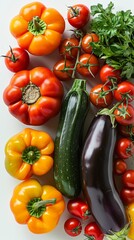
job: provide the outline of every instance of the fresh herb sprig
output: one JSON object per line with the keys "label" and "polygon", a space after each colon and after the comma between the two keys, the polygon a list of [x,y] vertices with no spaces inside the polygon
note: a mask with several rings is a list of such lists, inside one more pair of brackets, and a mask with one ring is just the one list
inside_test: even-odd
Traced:
{"label": "fresh herb sprig", "polygon": [[134,75],[134,16],[133,16],[131,11],[130,10],[124,11],[123,10],[115,13],[113,11],[114,5],[111,1],[105,10],[101,4],[91,6],[91,13],[93,17],[92,21],[91,22],[90,30],[98,35],[99,35],[100,41],[98,42],[92,42],[91,44],[93,48],[93,53],[100,57],[100,58],[105,59],[107,64],[108,64],[116,69],[121,69],[121,76],[125,79],[131,79]]}

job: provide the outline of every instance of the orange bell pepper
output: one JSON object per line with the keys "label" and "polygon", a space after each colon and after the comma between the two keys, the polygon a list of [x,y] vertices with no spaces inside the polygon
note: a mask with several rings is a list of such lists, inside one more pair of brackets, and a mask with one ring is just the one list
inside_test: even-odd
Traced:
{"label": "orange bell pepper", "polygon": [[10,201],[10,206],[12,213],[13,213],[16,220],[19,224],[27,224],[28,227],[31,232],[38,234],[45,233],[49,232],[55,228],[59,221],[60,217],[63,212],[65,208],[65,203],[64,199],[62,195],[55,187],[48,185],[41,186],[39,182],[38,181],[33,179],[30,179],[23,182],[16,186],[16,188],[14,189],[12,197]]}
{"label": "orange bell pepper", "polygon": [[63,31],[64,33],[65,25],[65,21],[61,14],[55,9],[53,8],[46,8],[42,3],[38,2],[32,2],[22,7],[18,15],[13,18],[10,23],[10,31],[12,35],[16,38],[19,45],[21,47],[29,51],[31,54],[36,55],[46,55],[52,53],[60,44]]}
{"label": "orange bell pepper", "polygon": [[5,167],[8,173],[15,178],[19,179],[20,180],[24,180],[30,177],[32,174],[40,176],[45,174],[52,168],[53,164],[53,159],[52,155],[54,150],[54,142],[50,136],[50,135],[45,132],[28,128],[27,128],[22,131],[9,139],[5,147]]}
{"label": "orange bell pepper", "polygon": [[126,206],[126,212],[128,217],[129,223],[130,221],[130,226],[128,232],[128,237],[132,240],[134,240],[134,202],[131,203]]}

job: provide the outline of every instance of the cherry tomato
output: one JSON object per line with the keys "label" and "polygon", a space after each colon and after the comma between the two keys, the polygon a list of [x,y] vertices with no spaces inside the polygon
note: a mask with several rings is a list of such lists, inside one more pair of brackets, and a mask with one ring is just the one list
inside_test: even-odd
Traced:
{"label": "cherry tomato", "polygon": [[127,205],[133,202],[134,202],[134,189],[132,188],[133,189],[127,188],[122,188],[121,192],[120,193],[121,200],[122,200],[125,205]]}
{"label": "cherry tomato", "polygon": [[78,39],[74,38],[65,38],[67,39],[63,39],[60,45],[59,50],[60,55],[64,56],[65,57],[67,58],[65,59],[75,59],[77,57],[78,49],[79,42]]}
{"label": "cherry tomato", "polygon": [[89,238],[90,240],[90,238],[94,240],[103,240],[104,236],[104,235],[99,227],[96,222],[90,222],[89,225],[88,223],[84,229],[84,233],[87,238],[87,239]]}
{"label": "cherry tomato", "polygon": [[102,108],[108,106],[112,103],[113,97],[112,92],[110,90],[109,86],[104,86],[103,84],[99,84],[95,86],[91,89],[89,96],[90,98],[90,100],[94,106],[99,107],[97,108]]}
{"label": "cherry tomato", "polygon": [[114,111],[115,118],[118,123],[122,125],[129,125],[134,123],[134,108],[131,104],[121,103]]}
{"label": "cherry tomato", "polygon": [[69,200],[67,204],[67,208],[70,214],[75,215],[73,216],[80,217],[81,219],[85,219],[84,220],[88,218],[90,214],[89,208],[86,202],[79,198],[75,199],[73,199]]}
{"label": "cherry tomato", "polygon": [[121,158],[126,159],[130,157],[134,154],[134,144],[132,140],[128,138],[121,138],[117,140],[116,145],[116,151],[117,155]]}
{"label": "cherry tomato", "polygon": [[125,173],[127,169],[127,165],[125,161],[122,159],[116,159],[114,163],[114,173],[118,175],[121,175]]}
{"label": "cherry tomato", "polygon": [[79,29],[85,26],[89,20],[90,18],[90,12],[88,7],[82,4],[78,4],[68,7],[67,17],[68,21],[70,24],[71,25],[74,27]]}
{"label": "cherry tomato", "polygon": [[108,83],[106,84],[112,85],[112,80],[116,82],[119,82],[121,79],[121,75],[120,77],[121,72],[120,70],[116,70],[112,67],[107,64],[105,64],[100,70],[100,78],[103,83]]}
{"label": "cherry tomato", "polygon": [[73,237],[77,236],[81,233],[82,229],[82,226],[80,220],[79,220],[76,218],[70,218],[66,220],[64,224],[64,229],[67,234]]}
{"label": "cherry tomato", "polygon": [[122,134],[124,136],[132,138],[134,137],[134,124],[126,125],[127,126],[121,125],[119,123],[118,127],[120,134]]}
{"label": "cherry tomato", "polygon": [[18,47],[14,48],[11,48],[10,46],[10,50],[5,54],[7,55],[2,55],[5,59],[5,64],[7,68],[11,71],[16,73],[17,72],[22,70],[26,70],[28,68],[29,62],[29,55],[26,50],[23,49]]}
{"label": "cherry tomato", "polygon": [[125,100],[132,101],[133,101],[134,97],[134,84],[130,82],[126,81],[123,81],[123,82],[117,85],[117,88],[114,92],[114,96],[117,101]]}
{"label": "cherry tomato", "polygon": [[89,77],[93,76],[93,77],[98,73],[99,69],[99,61],[97,57],[95,55],[91,54],[89,54],[85,53],[81,55],[79,59],[79,63],[77,65],[77,72],[83,76]]}
{"label": "cherry tomato", "polygon": [[74,63],[70,60],[66,60],[62,59],[58,61],[57,61],[53,67],[53,71],[56,77],[60,79],[61,81],[65,81],[71,79],[71,78],[73,71]]}
{"label": "cherry tomato", "polygon": [[123,185],[127,188],[133,188],[134,190],[134,170],[130,169],[131,170],[128,170],[124,173],[122,177],[122,181]]}
{"label": "cherry tomato", "polygon": [[92,46],[89,44],[92,42],[98,42],[99,40],[99,38],[97,34],[93,33],[87,33],[82,39],[82,48],[85,53],[92,53]]}

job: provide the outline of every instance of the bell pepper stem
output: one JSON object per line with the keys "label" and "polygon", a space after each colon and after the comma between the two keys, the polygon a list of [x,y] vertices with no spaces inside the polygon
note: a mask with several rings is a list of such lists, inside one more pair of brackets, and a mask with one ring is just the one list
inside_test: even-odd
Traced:
{"label": "bell pepper stem", "polygon": [[35,202],[33,205],[33,207],[35,210],[43,206],[45,206],[51,204],[55,204],[56,202],[56,198],[51,198],[53,199],[46,200],[42,200],[38,202]]}

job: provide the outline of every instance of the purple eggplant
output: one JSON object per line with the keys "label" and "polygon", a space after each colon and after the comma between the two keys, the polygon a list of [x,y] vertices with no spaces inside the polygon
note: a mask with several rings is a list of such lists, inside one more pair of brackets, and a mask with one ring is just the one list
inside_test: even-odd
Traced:
{"label": "purple eggplant", "polygon": [[[83,193],[91,210],[91,212],[97,223],[98,223],[104,234],[112,235],[115,233],[118,239],[118,235],[120,237],[122,233],[126,234],[125,231],[127,232],[127,220],[125,210],[121,200],[115,186],[113,178],[113,157],[115,145],[116,140],[117,136],[116,128],[112,128],[110,117],[105,115],[99,115],[94,118],[88,130],[82,151],[82,162],[81,160],[82,168],[82,183]],[[126,239],[124,238],[119,238],[120,239]]]}

